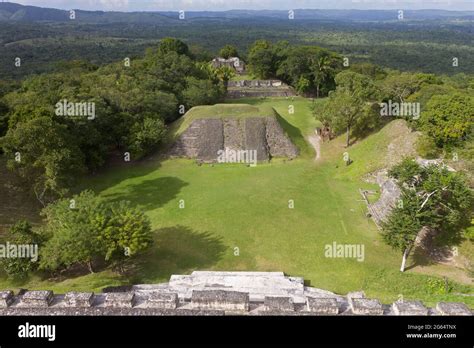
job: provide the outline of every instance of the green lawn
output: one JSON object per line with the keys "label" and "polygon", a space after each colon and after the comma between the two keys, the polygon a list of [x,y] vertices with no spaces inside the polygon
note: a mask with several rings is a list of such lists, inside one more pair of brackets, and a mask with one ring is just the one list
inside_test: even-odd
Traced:
{"label": "green lawn", "polygon": [[[108,270],[93,275],[79,276],[60,282],[42,281],[36,278],[25,284],[15,284],[0,278],[0,288],[18,287],[49,288],[59,291],[74,289],[99,291],[104,286],[126,283],[152,283],[168,281],[170,274],[185,274],[197,270],[255,271],[282,271],[290,275],[304,277],[313,286],[343,294],[363,289],[369,297],[378,297],[385,302],[395,301],[399,295],[423,300],[429,306],[440,300],[461,301],[474,307],[474,298],[455,294],[473,292],[473,286],[455,284],[452,293],[442,294],[436,283],[442,280],[414,271],[416,267],[402,274],[398,271],[402,256],[384,244],[373,222],[365,216],[365,206],[358,192],[359,187],[376,188],[361,181],[360,176],[375,168],[391,133],[383,130],[351,148],[355,160],[353,166],[343,166],[341,141],[323,145],[321,162],[313,162],[314,152],[304,140],[317,125],[309,110],[310,101],[302,98],[280,99],[248,99],[240,102],[258,107],[273,106],[278,113],[284,128],[301,150],[302,156],[292,161],[280,160],[251,167],[240,165],[197,165],[192,160],[150,160],[113,168],[84,182],[81,188],[92,188],[106,198],[113,200],[130,200],[145,210],[153,223],[156,244],[142,259],[130,278],[122,278]],[[364,244],[366,257],[363,262],[351,259],[325,257],[325,245],[334,243]],[[289,105],[294,105],[295,114],[288,113]],[[184,199],[185,209],[179,209],[179,201]],[[288,207],[289,199],[294,201],[294,209]]]}
{"label": "green lawn", "polygon": [[253,76],[248,74],[240,75],[236,74],[229,80],[234,81],[249,80],[253,80],[256,78]]}

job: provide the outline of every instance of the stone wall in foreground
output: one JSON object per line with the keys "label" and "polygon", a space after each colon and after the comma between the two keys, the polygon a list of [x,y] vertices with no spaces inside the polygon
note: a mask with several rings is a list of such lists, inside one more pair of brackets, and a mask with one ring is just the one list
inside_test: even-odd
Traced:
{"label": "stone wall in foreground", "polygon": [[111,315],[134,316],[152,315],[161,316],[186,315],[332,315],[470,315],[474,313],[465,304],[440,302],[433,308],[428,308],[418,301],[407,301],[383,304],[377,299],[366,298],[363,292],[354,292],[343,296],[319,289],[305,286],[302,278],[285,276],[282,272],[194,272],[190,275],[173,275],[168,283],[160,284],[137,285],[111,292],[95,294],[91,292],[72,292],[62,295],[56,295],[51,291],[25,291],[15,294],[11,291],[0,291],[0,316],[21,315],[44,315],[89,316]]}

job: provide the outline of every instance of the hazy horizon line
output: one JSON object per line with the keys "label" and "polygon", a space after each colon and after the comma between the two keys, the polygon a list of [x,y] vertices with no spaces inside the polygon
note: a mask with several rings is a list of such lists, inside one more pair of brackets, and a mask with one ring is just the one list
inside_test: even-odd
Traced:
{"label": "hazy horizon line", "polygon": [[[446,1],[432,0],[416,2],[412,0],[401,0],[399,4],[389,1],[384,4],[374,4],[375,0],[338,0],[338,6],[334,7],[334,2],[327,0],[302,0],[298,1],[282,0],[261,0],[257,1],[245,0],[236,0],[230,1],[232,7],[226,8],[228,2],[224,0],[182,0],[178,1],[162,0],[120,0],[21,0],[13,1],[3,0],[2,3],[8,3],[52,9],[112,12],[178,12],[182,10],[189,12],[210,12],[251,11],[303,11],[307,10],[320,11],[329,10],[344,11],[394,11],[398,10],[411,11],[436,11],[459,12],[474,12],[474,4],[470,4],[464,0],[450,0]],[[215,7],[222,7],[220,10]],[[450,8],[441,7],[443,5]]]}

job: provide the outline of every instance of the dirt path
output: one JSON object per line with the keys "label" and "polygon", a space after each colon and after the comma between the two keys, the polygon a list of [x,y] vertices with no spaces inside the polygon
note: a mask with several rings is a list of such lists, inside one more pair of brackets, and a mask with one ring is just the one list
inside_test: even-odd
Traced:
{"label": "dirt path", "polygon": [[314,135],[310,135],[308,138],[309,143],[312,145],[316,152],[316,156],[314,160],[316,161],[316,160],[320,159],[321,153],[321,145],[320,147],[321,138],[317,133],[316,129],[314,132],[315,133]]}

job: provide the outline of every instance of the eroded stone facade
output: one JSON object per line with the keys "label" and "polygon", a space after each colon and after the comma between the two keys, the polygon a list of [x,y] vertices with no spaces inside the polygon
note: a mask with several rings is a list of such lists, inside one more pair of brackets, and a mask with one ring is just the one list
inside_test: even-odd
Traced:
{"label": "eroded stone facade", "polygon": [[227,97],[232,99],[239,98],[264,97],[291,97],[296,96],[294,89],[286,84],[279,80],[242,80],[238,81],[229,81],[227,85]]}
{"label": "eroded stone facade", "polygon": [[282,128],[275,117],[250,117],[241,119],[237,118],[221,118],[198,119],[194,120],[188,128],[177,140],[171,149],[169,155],[172,157],[182,157],[196,159],[207,163],[218,162],[218,151],[233,150],[243,150],[256,151],[257,161],[267,161],[274,157],[278,157],[295,158],[298,154],[298,149],[291,141]]}
{"label": "eroded stone facade", "polygon": [[470,315],[474,313],[465,304],[440,302],[435,308],[427,308],[419,301],[410,301],[396,302],[390,305],[382,304],[379,300],[366,298],[363,292],[353,292],[344,296],[316,288],[305,286],[303,278],[285,276],[282,272],[194,272],[190,275],[173,275],[168,283],[138,285],[107,290],[112,292],[94,294],[89,292],[70,292],[64,295],[56,295],[49,291],[27,291],[16,295],[10,291],[0,291],[0,316],[21,315],[45,315],[88,316],[111,315],[135,316],[154,315],[161,316],[184,315],[367,315]]}

